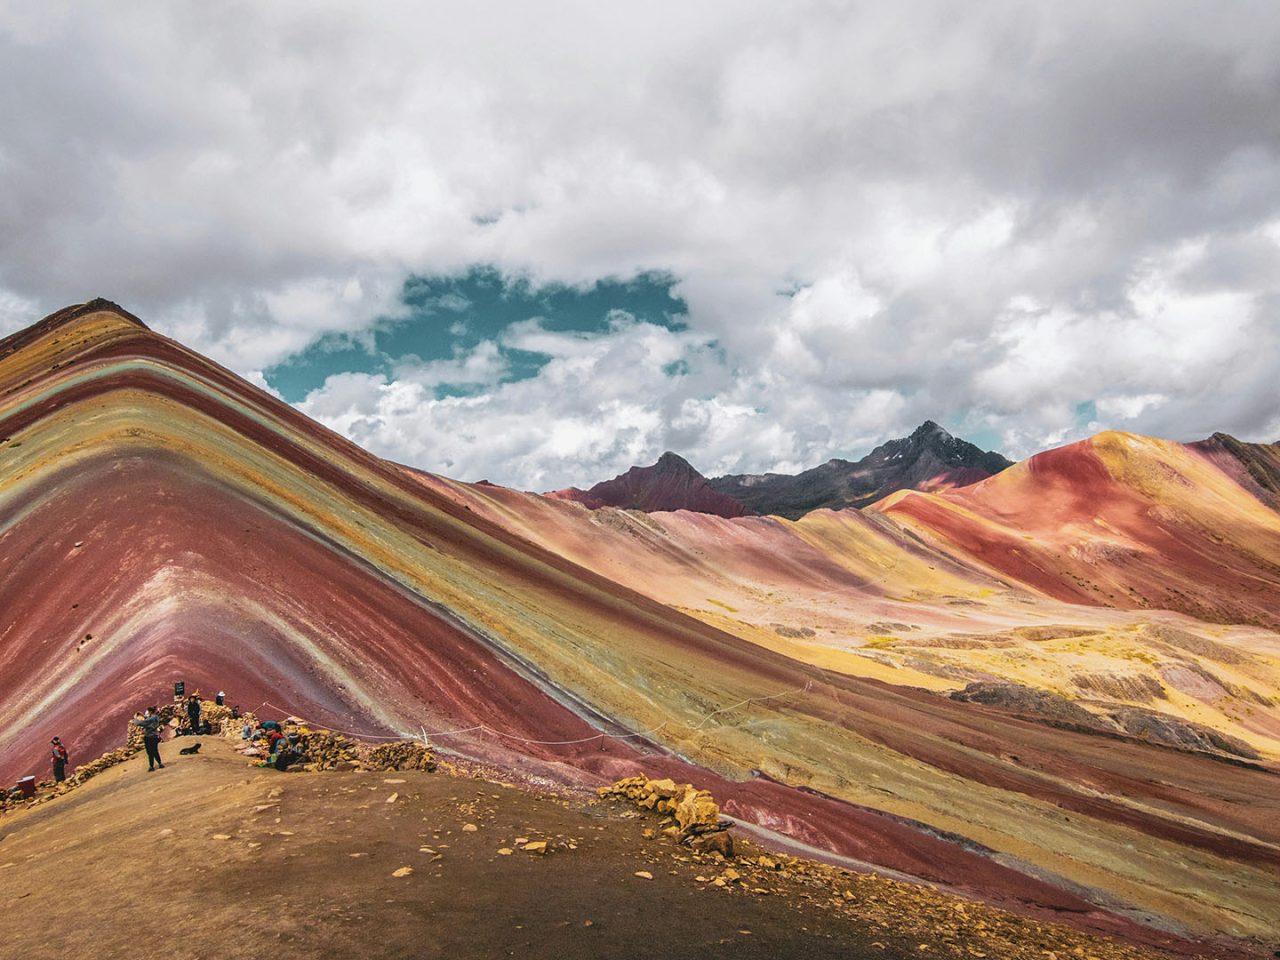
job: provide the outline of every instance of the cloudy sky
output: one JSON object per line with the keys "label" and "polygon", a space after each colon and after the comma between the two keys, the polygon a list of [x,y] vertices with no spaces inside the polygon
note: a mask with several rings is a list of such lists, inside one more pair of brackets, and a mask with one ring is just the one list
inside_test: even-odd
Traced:
{"label": "cloudy sky", "polygon": [[1190,440],[1220,429],[1251,440],[1280,440],[1280,5],[1262,2],[1006,2],[390,3],[0,3],[0,334],[64,305],[104,295],[384,456],[454,476],[540,489],[594,482],[674,448],[708,474],[807,467],[905,434],[926,417],[1015,458],[1110,427]]}

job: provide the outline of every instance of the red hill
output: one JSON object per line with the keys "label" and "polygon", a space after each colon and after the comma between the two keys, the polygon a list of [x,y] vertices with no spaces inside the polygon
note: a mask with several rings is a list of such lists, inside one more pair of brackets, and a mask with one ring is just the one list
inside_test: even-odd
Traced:
{"label": "red hill", "polygon": [[594,510],[604,506],[641,510],[646,512],[688,510],[731,518],[745,515],[748,511],[742,504],[732,497],[714,490],[704,476],[685,460],[672,452],[665,452],[652,467],[634,467],[611,480],[598,483],[586,491],[570,488],[545,494],[552,498],[579,502]]}

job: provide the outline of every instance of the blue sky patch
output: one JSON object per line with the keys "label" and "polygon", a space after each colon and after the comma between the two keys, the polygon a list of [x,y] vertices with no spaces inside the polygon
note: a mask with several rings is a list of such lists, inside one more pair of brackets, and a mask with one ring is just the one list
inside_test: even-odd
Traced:
{"label": "blue sky patch", "polygon": [[[331,375],[346,372],[386,375],[391,380],[397,365],[447,361],[468,353],[487,341],[495,341],[505,365],[503,381],[535,377],[549,359],[545,355],[503,346],[500,338],[513,324],[537,318],[541,327],[549,331],[594,334],[607,331],[620,310],[638,321],[683,331],[688,307],[674,292],[676,278],[664,273],[642,273],[631,279],[605,278],[583,287],[556,283],[537,285],[525,277],[505,275],[493,266],[474,266],[462,274],[408,277],[400,295],[405,308],[399,316],[379,318],[366,330],[328,334],[302,351],[264,371],[267,382],[289,402],[300,402]],[[436,387],[437,396],[471,393],[477,385],[443,383]]]}

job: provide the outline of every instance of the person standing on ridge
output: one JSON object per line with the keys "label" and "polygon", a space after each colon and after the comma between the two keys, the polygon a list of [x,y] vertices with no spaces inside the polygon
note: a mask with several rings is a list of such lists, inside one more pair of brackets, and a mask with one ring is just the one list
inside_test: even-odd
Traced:
{"label": "person standing on ridge", "polygon": [[164,765],[160,757],[158,747],[160,740],[160,729],[162,722],[156,706],[147,707],[145,715],[135,717],[132,721],[133,725],[140,727],[143,731],[144,745],[149,765],[149,772],[153,772],[156,766],[163,769]]}
{"label": "person standing on ridge", "polygon": [[187,699],[186,710],[189,720],[189,727],[192,735],[198,734],[200,730],[201,705],[199,699],[193,694]]}
{"label": "person standing on ridge", "polygon": [[69,757],[67,750],[58,737],[54,736],[51,741],[52,749],[52,762],[54,778],[57,783],[63,783],[66,778],[65,770]]}

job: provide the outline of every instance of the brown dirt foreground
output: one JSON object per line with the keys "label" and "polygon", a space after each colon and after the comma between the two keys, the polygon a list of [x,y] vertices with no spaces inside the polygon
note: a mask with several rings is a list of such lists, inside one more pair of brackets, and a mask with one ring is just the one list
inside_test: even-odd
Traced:
{"label": "brown dirt foreground", "polygon": [[[438,773],[283,773],[248,767],[224,740],[206,736],[200,757],[178,757],[180,742],[163,745],[167,767],[150,774],[138,758],[111,769],[64,796],[0,819],[0,956],[7,958],[281,958],[589,957],[879,958],[946,958],[1134,960],[1158,955],[900,883],[773,857],[779,868],[754,862],[764,852],[741,840],[734,863],[697,858],[664,837],[645,838],[658,822],[614,805],[565,800],[471,777]],[[521,850],[518,838],[548,842],[546,854]]]}

